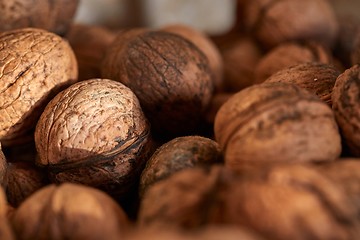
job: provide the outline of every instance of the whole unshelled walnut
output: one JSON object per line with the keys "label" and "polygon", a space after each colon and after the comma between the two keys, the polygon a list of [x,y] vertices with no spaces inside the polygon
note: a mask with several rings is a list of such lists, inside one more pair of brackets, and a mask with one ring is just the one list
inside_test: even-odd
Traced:
{"label": "whole unshelled walnut", "polygon": [[335,160],[341,154],[341,145],[340,136],[333,112],[329,106],[315,95],[293,84],[285,83],[262,83],[245,89],[235,94],[221,107],[216,116],[214,126],[215,138],[224,152],[225,163],[230,166],[256,161],[267,162],[294,162],[327,161]]}
{"label": "whole unshelled walnut", "polygon": [[46,107],[37,124],[35,131],[35,142],[39,157],[36,164],[47,167],[52,181],[57,183],[66,182],[72,182],[85,184],[105,190],[115,196],[120,196],[128,191],[140,174],[150,150],[150,127],[144,115],[137,98],[131,90],[119,82],[106,79],[91,79],[76,83],[58,94]]}
{"label": "whole unshelled walnut", "polygon": [[285,42],[295,40],[313,40],[330,47],[334,44],[337,36],[338,26],[337,19],[329,2],[325,0],[304,0],[300,1],[296,0],[246,0],[243,12],[245,25],[266,48],[271,48]]}
{"label": "whole unshelled walnut", "polygon": [[31,1],[25,0],[0,0],[1,11],[0,20],[0,32],[5,31],[29,27],[40,28],[53,32],[60,35],[64,35],[66,32],[75,15],[78,6],[79,0],[35,0]]}
{"label": "whole unshelled walnut", "polygon": [[0,35],[0,72],[0,140],[4,146],[26,141],[28,135],[28,139],[32,139],[33,129],[43,109],[49,100],[59,91],[77,80],[77,64],[74,53],[67,42],[59,36],[44,30],[32,28],[26,28],[12,31],[4,32]]}
{"label": "whole unshelled walnut", "polygon": [[102,64],[102,76],[108,78],[119,81],[129,87],[138,97],[142,107],[152,126],[152,130],[156,136],[160,136],[167,139],[176,136],[193,135],[202,119],[204,113],[211,99],[214,90],[212,75],[207,57],[192,43],[179,35],[162,31],[152,31],[135,29],[119,34],[108,49]]}
{"label": "whole unshelled walnut", "polygon": [[131,226],[129,221],[126,215],[122,209],[110,196],[99,190],[89,187],[76,184],[66,183],[57,186],[53,184],[39,190],[30,197],[17,208],[12,216],[11,221],[16,236],[18,240],[35,239],[43,240],[48,239],[86,239],[90,240],[107,239],[122,239]]}

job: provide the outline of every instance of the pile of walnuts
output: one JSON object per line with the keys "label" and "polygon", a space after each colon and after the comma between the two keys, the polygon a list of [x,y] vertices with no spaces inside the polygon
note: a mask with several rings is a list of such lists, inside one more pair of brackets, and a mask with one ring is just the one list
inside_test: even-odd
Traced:
{"label": "pile of walnuts", "polygon": [[247,239],[251,240],[266,239],[277,240],[300,239],[356,239],[360,234],[360,32],[359,20],[342,21],[327,0],[238,0],[237,25],[223,36],[210,36],[184,24],[175,24],[156,29],[143,28],[113,29],[103,26],[81,25],[72,21],[80,1],[56,1],[36,0],[30,8],[28,1],[1,1],[0,36],[0,238],[9,240],[46,239],[122,239],[131,240],[154,239]]}

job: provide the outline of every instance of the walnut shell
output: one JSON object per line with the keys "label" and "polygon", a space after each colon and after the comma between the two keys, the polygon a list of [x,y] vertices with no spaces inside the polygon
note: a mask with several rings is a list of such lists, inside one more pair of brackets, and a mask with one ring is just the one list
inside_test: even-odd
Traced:
{"label": "walnut shell", "polygon": [[93,188],[75,184],[66,183],[58,186],[53,184],[43,188],[35,193],[19,206],[12,218],[12,223],[17,239],[21,240],[30,239],[87,239],[91,240],[102,239],[121,239],[129,228],[130,224],[124,212],[116,202],[105,193]]}
{"label": "walnut shell", "polygon": [[351,54],[351,61],[352,65],[360,64],[360,32],[359,30],[356,36],[354,41],[353,50]]}
{"label": "walnut shell", "polygon": [[239,92],[232,97],[221,107],[216,116],[214,126],[215,138],[224,152],[225,163],[230,166],[250,161],[273,162],[273,161],[292,162],[325,161],[335,160],[341,154],[341,143],[340,136],[333,112],[329,106],[314,95],[296,85],[284,83],[265,83],[249,87]]}
{"label": "walnut shell", "polygon": [[156,136],[160,136],[166,138],[183,135],[192,135],[196,130],[211,99],[213,91],[213,85],[212,76],[207,58],[194,44],[179,35],[162,31],[144,31],[134,30],[120,34],[115,40],[109,48],[102,64],[102,76],[119,81],[126,85],[137,95],[146,115],[151,123],[152,129]]}
{"label": "walnut shell", "polygon": [[316,95],[330,106],[332,106],[331,95],[336,80],[340,73],[334,66],[327,64],[320,63],[316,62],[310,62],[293,66],[279,71],[275,73],[265,80],[265,82],[277,82],[292,83],[309,91]]}
{"label": "walnut shell", "polygon": [[78,6],[79,0],[36,0],[32,1],[24,0],[0,0],[0,5],[3,13],[0,16],[0,31],[5,31],[29,27],[40,28],[62,35],[67,31],[69,26],[72,21]]}
{"label": "walnut shell", "polygon": [[5,177],[7,169],[7,162],[4,154],[1,147],[1,142],[0,144],[0,186],[3,186],[5,179]]}
{"label": "walnut shell", "polygon": [[1,67],[0,84],[0,139],[3,145],[9,145],[25,141],[27,135],[31,134],[29,141],[32,137],[32,131],[40,115],[48,100],[64,87],[76,81],[77,77],[77,63],[73,52],[68,43],[58,36],[53,33],[43,30],[31,28],[17,30],[0,33],[0,63]]}
{"label": "walnut shell", "polygon": [[208,138],[199,136],[185,136],[175,138],[164,144],[155,151],[151,158],[147,161],[146,166],[141,175],[140,180],[140,191],[141,195],[151,186],[157,182],[166,178],[178,171],[186,168],[190,168],[199,165],[209,165],[215,163],[222,163],[222,154],[220,148],[216,142]]}
{"label": "walnut shell", "polygon": [[7,217],[7,203],[4,191],[2,187],[0,185],[0,235],[1,239],[8,240],[13,240],[15,239],[14,236],[12,229],[9,224]]}
{"label": "walnut shell", "polygon": [[360,106],[360,103],[358,98],[360,89],[360,65],[358,64],[348,69],[343,73],[339,75],[334,86],[332,95],[333,109],[335,116],[343,137],[351,152],[355,156],[360,156],[360,134],[358,131],[360,127],[360,120],[359,122],[360,114],[359,110]]}
{"label": "walnut shell", "polygon": [[334,44],[337,36],[338,26],[337,19],[331,5],[325,0],[277,0],[273,1],[269,0],[247,0],[243,11],[244,15],[244,21],[246,26],[266,48],[271,48],[287,41],[298,40],[313,40],[330,47]]}
{"label": "walnut shell", "polygon": [[140,106],[138,99],[130,89],[118,82],[106,79],[91,79],[74,84],[60,93],[47,105],[38,122],[35,132],[35,144],[40,157],[36,160],[38,165],[47,167],[51,180],[57,183],[66,182],[73,182],[93,186],[104,190],[114,195],[121,195],[125,193],[139,176],[147,158],[150,141],[149,126]]}

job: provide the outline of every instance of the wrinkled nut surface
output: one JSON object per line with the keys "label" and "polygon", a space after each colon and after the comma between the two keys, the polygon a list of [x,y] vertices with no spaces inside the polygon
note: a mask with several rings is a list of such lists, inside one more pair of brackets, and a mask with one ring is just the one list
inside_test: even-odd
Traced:
{"label": "wrinkled nut surface", "polygon": [[81,185],[66,183],[57,186],[53,184],[43,188],[32,195],[16,209],[11,221],[16,236],[18,240],[33,239],[87,239],[91,240],[106,239],[120,239],[123,237],[130,225],[126,215],[117,203],[110,197],[102,191]]}
{"label": "wrinkled nut surface", "polygon": [[164,137],[182,135],[195,131],[211,99],[213,90],[213,83],[208,61],[205,55],[192,43],[179,35],[161,31],[132,30],[119,35],[109,48],[102,64],[102,76],[119,81],[129,87],[138,97],[146,115],[151,123],[152,129],[155,133]]}
{"label": "wrinkled nut surface", "polygon": [[334,44],[337,36],[338,26],[337,19],[329,2],[325,0],[304,0],[300,1],[296,0],[247,0],[243,12],[245,25],[257,38],[266,48],[271,48],[287,41],[296,40],[313,40],[330,47]]}
{"label": "wrinkled nut surface", "polygon": [[265,82],[277,82],[292,83],[313,93],[330,106],[332,106],[331,95],[336,80],[340,73],[334,66],[327,64],[320,63],[316,62],[310,62],[297,65],[279,71],[275,73],[265,80]]}
{"label": "wrinkled nut surface", "polygon": [[29,28],[0,33],[0,131],[0,139],[3,145],[9,145],[23,141],[24,136],[29,134],[35,126],[37,120],[50,97],[51,97],[62,88],[76,81],[77,77],[77,63],[73,52],[68,43],[59,36],[44,30]]}
{"label": "wrinkled nut surface", "polygon": [[40,28],[62,35],[66,32],[75,15],[79,1],[80,0],[36,0],[32,1],[24,0],[0,0],[1,15],[0,16],[0,32],[5,31],[29,27]]}
{"label": "wrinkled nut surface", "polygon": [[332,94],[333,110],[335,114],[336,119],[341,130],[342,135],[351,152],[355,156],[360,156],[360,135],[359,131],[360,123],[360,104],[359,100],[360,84],[360,65],[358,64],[348,69],[337,78]]}
{"label": "wrinkled nut surface", "polygon": [[77,182],[103,189],[114,195],[125,193],[140,174],[146,160],[150,141],[149,126],[140,106],[138,99],[130,89],[118,82],[106,79],[91,79],[74,84],[60,93],[49,102],[41,116],[35,130],[35,142],[39,157],[36,164],[48,167],[51,180],[57,182]]}
{"label": "wrinkled nut surface", "polygon": [[141,195],[150,187],[157,182],[166,178],[178,171],[200,165],[208,166],[209,165],[222,162],[222,154],[220,148],[216,142],[208,138],[199,136],[185,136],[175,138],[164,144],[155,151],[151,158],[147,161],[146,166],[141,175],[140,180],[140,191]]}
{"label": "wrinkled nut surface", "polygon": [[281,83],[263,83],[245,89],[239,92],[232,97],[221,107],[216,116],[214,126],[215,138],[224,152],[225,163],[230,166],[250,161],[273,162],[273,161],[292,162],[327,161],[335,160],[341,154],[341,145],[340,136],[333,112],[329,106],[314,95],[303,89],[293,84]]}

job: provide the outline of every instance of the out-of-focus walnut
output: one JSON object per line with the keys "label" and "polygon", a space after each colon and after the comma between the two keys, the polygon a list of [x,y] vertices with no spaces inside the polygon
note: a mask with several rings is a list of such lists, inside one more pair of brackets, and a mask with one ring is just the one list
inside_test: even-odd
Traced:
{"label": "out-of-focus walnut", "polygon": [[345,71],[344,73],[340,74],[335,83],[332,94],[333,110],[335,114],[336,119],[341,130],[342,136],[344,137],[345,141],[351,152],[355,156],[360,156],[360,135],[359,131],[360,125],[360,103],[359,99],[360,87],[360,65],[358,64],[350,68]]}
{"label": "out-of-focus walnut", "polygon": [[331,95],[336,80],[340,73],[334,66],[327,64],[320,63],[316,62],[310,62],[293,66],[279,71],[270,76],[265,82],[277,82],[292,83],[313,93],[325,102],[331,107],[332,106]]}
{"label": "out-of-focus walnut", "polygon": [[211,99],[214,87],[209,63],[205,55],[192,43],[179,35],[162,31],[145,31],[133,30],[122,33],[117,37],[109,48],[102,64],[102,76],[108,78],[119,81],[126,85],[137,95],[146,115],[151,123],[152,129],[156,136],[167,139],[176,136],[193,135],[196,131],[203,117],[205,111]]}
{"label": "out-of-focus walnut", "polygon": [[72,182],[85,184],[105,190],[115,196],[121,196],[132,186],[141,173],[150,150],[150,127],[143,113],[137,98],[131,90],[119,82],[106,79],[91,79],[74,84],[60,93],[47,105],[38,122],[35,132],[35,142],[39,157],[36,164],[47,167],[51,180],[57,183],[66,182]]}
{"label": "out-of-focus walnut", "polygon": [[243,12],[245,25],[256,37],[260,41],[264,47],[269,48],[276,46],[283,42],[297,40],[313,40],[330,47],[334,44],[337,36],[338,24],[336,17],[331,5],[325,0],[304,0],[300,1],[296,0],[247,0],[244,6]]}
{"label": "out-of-focus walnut", "polygon": [[218,93],[214,94],[206,113],[206,121],[210,124],[211,124],[213,130],[213,126],[215,118],[215,117],[218,111],[223,104],[235,94],[236,93],[223,92],[222,93]]}
{"label": "out-of-focus walnut", "polygon": [[16,237],[20,240],[31,239],[86,239],[92,240],[103,239],[121,239],[131,226],[127,216],[121,208],[110,196],[99,190],[85,186],[74,184],[67,183],[57,186],[52,184],[41,189],[32,195],[16,209],[11,221]]}
{"label": "out-of-focus walnut", "polygon": [[7,203],[4,191],[0,184],[0,235],[1,239],[8,240],[12,240],[14,239],[14,235],[12,229],[9,224],[7,214]]}
{"label": "out-of-focus walnut", "polygon": [[181,24],[176,24],[172,25],[167,25],[160,29],[160,30],[177,34],[191,41],[205,54],[209,61],[209,65],[211,70],[213,74],[214,84],[215,91],[220,91],[224,88],[223,79],[223,60],[219,50],[217,47],[209,37],[200,31],[193,28],[189,26]]}
{"label": "out-of-focus walnut", "polygon": [[1,147],[1,142],[0,145],[0,186],[3,186],[5,179],[5,177],[7,169],[7,162]]}
{"label": "out-of-focus walnut", "polygon": [[360,30],[355,38],[353,50],[351,54],[351,61],[352,65],[360,64]]}
{"label": "out-of-focus walnut", "polygon": [[147,160],[146,166],[141,175],[140,182],[140,191],[141,195],[153,184],[168,177],[176,172],[186,168],[189,168],[200,165],[208,165],[222,162],[222,154],[220,148],[216,142],[208,138],[199,136],[186,136],[175,138],[159,147],[148,161]]}
{"label": "out-of-focus walnut", "polygon": [[262,83],[245,89],[232,96],[220,109],[216,115],[214,127],[215,138],[224,152],[225,163],[230,166],[255,161],[270,162],[274,161],[297,162],[320,161],[333,161],[341,154],[341,145],[340,136],[333,112],[329,106],[313,94],[293,84],[283,83]]}
{"label": "out-of-focus walnut", "polygon": [[285,43],[280,45],[273,49],[262,57],[259,61],[255,68],[255,83],[260,83],[264,81],[273,74],[283,69],[299,64],[303,63],[312,62],[331,63],[333,61],[330,52],[319,44],[313,42],[309,42],[304,44],[296,43]]}
{"label": "out-of-focus walnut", "polygon": [[1,11],[0,20],[0,31],[5,31],[29,27],[40,28],[62,35],[66,33],[71,23],[76,12],[79,0],[35,0],[31,1],[25,0],[0,0]]}
{"label": "out-of-focus walnut", "polygon": [[0,63],[1,67],[0,84],[0,140],[4,146],[23,142],[32,139],[32,132],[39,117],[48,100],[64,87],[76,81],[77,77],[77,64],[74,53],[67,42],[57,35],[44,30],[31,28],[17,30],[4,32],[0,35]]}

